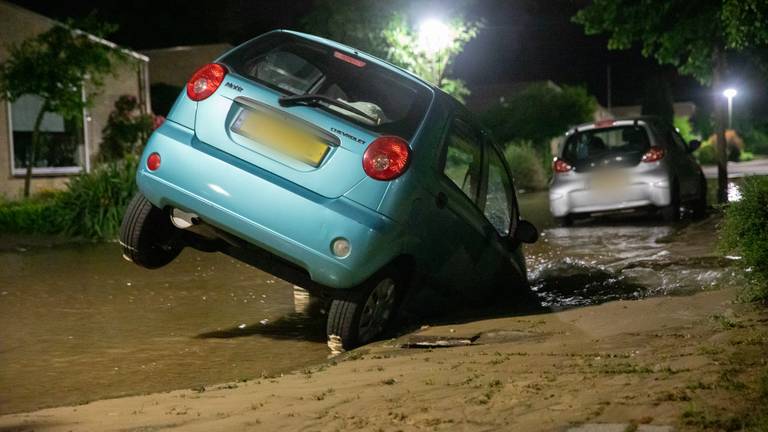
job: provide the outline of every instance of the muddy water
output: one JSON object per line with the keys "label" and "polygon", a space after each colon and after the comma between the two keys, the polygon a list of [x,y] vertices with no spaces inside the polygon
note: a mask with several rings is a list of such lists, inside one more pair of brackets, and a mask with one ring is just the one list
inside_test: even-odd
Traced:
{"label": "muddy water", "polygon": [[[567,228],[557,228],[548,211],[546,192],[523,195],[520,200],[522,215],[543,229],[539,242],[526,248],[530,284],[544,305],[556,309],[600,303],[620,299],[634,299],[662,295],[684,295],[703,290],[732,286],[742,286],[745,280],[733,264],[739,257],[721,257],[716,251],[718,217],[714,215],[699,221],[684,220],[674,224],[663,224],[651,215],[623,216],[587,220]],[[731,183],[729,187],[730,199],[737,199],[739,185]],[[710,183],[710,200],[713,200],[715,185]]]}
{"label": "muddy water", "polygon": [[116,244],[48,246],[29,246],[0,253],[0,413],[28,410],[44,406],[72,404],[107,397],[195,387],[292,370],[325,359],[327,355],[322,328],[300,317],[292,317],[293,299],[291,286],[268,275],[219,254],[204,254],[186,249],[178,260],[162,270],[143,270],[122,260]]}
{"label": "muddy water", "polygon": [[[26,411],[46,406],[74,404],[101,398],[185,388],[192,388],[286,372],[324,360],[328,354],[322,323],[293,313],[292,286],[220,254],[205,254],[186,249],[172,265],[156,271],[143,270],[122,260],[116,244],[45,245],[3,241],[0,237],[0,413]],[[631,299],[654,295],[677,295],[739,282],[730,260],[716,257],[713,252],[715,219],[668,226],[636,219],[595,221],[569,228],[555,228],[549,215],[546,193],[521,195],[522,215],[543,229],[540,242],[526,249],[532,285],[544,304],[557,309],[620,299]]]}

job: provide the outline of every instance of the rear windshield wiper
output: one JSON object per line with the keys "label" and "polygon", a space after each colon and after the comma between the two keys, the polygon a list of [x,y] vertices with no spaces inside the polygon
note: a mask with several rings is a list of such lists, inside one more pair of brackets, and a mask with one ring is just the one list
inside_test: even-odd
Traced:
{"label": "rear windshield wiper", "polygon": [[324,95],[316,94],[303,94],[299,95],[285,96],[279,99],[280,105],[285,107],[289,106],[293,106],[301,104],[306,105],[317,105],[321,102],[336,106],[369,120],[375,124],[379,124],[379,119],[370,115],[348,103]]}

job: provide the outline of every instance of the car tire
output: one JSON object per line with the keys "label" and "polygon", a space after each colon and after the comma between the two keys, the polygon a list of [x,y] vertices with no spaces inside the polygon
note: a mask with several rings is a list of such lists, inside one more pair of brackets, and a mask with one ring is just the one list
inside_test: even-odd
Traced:
{"label": "car tire", "polygon": [[705,178],[702,174],[700,177],[700,184],[699,188],[698,197],[693,203],[692,207],[693,215],[694,219],[702,219],[706,216],[707,210],[707,183]]}
{"label": "car tire", "polygon": [[167,212],[155,206],[144,197],[141,193],[137,193],[129,204],[123,219],[120,231],[120,241],[124,258],[144,268],[155,269],[166,265],[178,256],[183,247],[178,230],[171,222]]}
{"label": "car tire", "polygon": [[344,350],[352,349],[370,342],[380,336],[390,325],[397,309],[400,296],[403,291],[402,281],[390,272],[383,272],[363,284],[357,289],[353,289],[346,297],[333,299],[329,308],[326,328],[329,344],[341,345]]}
{"label": "car tire", "polygon": [[571,215],[567,215],[563,217],[559,217],[555,218],[555,223],[561,227],[571,227],[573,224],[574,220],[572,216]]}
{"label": "car tire", "polygon": [[677,222],[680,218],[680,194],[678,185],[676,181],[673,181],[670,190],[671,197],[670,198],[670,204],[667,206],[661,208],[660,213],[663,221],[669,223]]}

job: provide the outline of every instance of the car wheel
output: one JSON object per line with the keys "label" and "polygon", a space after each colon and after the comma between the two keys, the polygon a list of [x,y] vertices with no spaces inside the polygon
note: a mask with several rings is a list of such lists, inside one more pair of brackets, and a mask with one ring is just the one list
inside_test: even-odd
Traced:
{"label": "car wheel", "polygon": [[698,198],[694,202],[692,207],[693,213],[693,217],[696,219],[701,219],[705,217],[707,212],[707,185],[705,177],[702,175],[700,178],[700,184]]}
{"label": "car wheel", "polygon": [[339,338],[343,349],[348,350],[372,341],[381,335],[390,323],[395,313],[401,288],[399,280],[387,272],[382,275],[375,277],[363,284],[360,290],[355,290],[346,298],[332,300],[328,314],[327,325],[327,333],[329,341],[335,338]]}
{"label": "car wheel", "polygon": [[120,243],[122,247],[124,258],[140,266],[150,269],[159,268],[169,263],[178,256],[183,247],[177,228],[172,225],[169,215],[163,210],[153,205],[141,194],[137,193],[129,204],[123,219],[120,231]]}
{"label": "car wheel", "polygon": [[678,184],[674,181],[670,190],[671,197],[669,205],[662,208],[660,212],[662,217],[663,221],[668,223],[677,222],[680,218],[680,196]]}
{"label": "car wheel", "polygon": [[567,215],[567,216],[555,218],[555,221],[559,226],[564,227],[569,227],[573,225],[573,218],[571,215]]}

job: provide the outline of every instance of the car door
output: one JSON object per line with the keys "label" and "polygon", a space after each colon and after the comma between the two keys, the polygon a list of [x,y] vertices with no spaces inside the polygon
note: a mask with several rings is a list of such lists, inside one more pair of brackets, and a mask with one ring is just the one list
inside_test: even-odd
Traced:
{"label": "car door", "polygon": [[487,262],[482,266],[493,279],[488,282],[495,285],[500,281],[508,280],[510,276],[525,277],[525,270],[521,266],[522,261],[521,250],[518,245],[508,239],[516,228],[519,219],[519,215],[512,176],[502,152],[494,145],[491,140],[487,139],[484,144],[487,163],[487,169],[485,193],[478,201],[485,217],[485,228],[487,249],[484,255]]}
{"label": "car door", "polygon": [[435,276],[440,284],[479,298],[485,295],[489,286],[488,267],[487,222],[478,204],[480,197],[485,196],[486,161],[484,151],[483,136],[480,130],[467,116],[459,114],[452,119],[440,151],[438,164],[439,178],[435,200],[437,211],[433,220],[435,224],[427,229],[437,230],[435,238],[444,252],[448,252],[447,257],[437,268]]}

